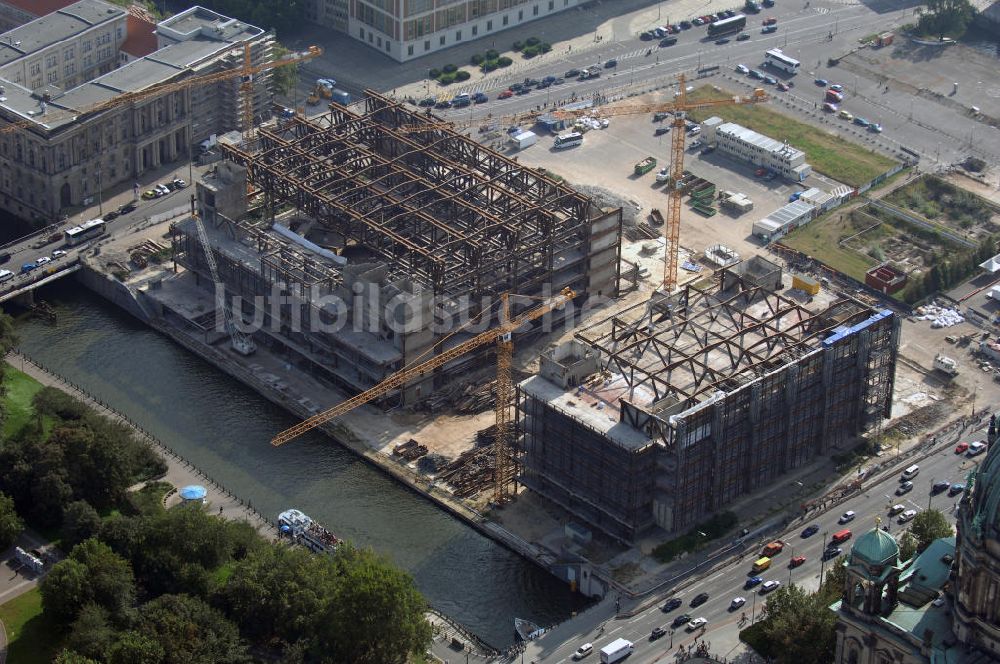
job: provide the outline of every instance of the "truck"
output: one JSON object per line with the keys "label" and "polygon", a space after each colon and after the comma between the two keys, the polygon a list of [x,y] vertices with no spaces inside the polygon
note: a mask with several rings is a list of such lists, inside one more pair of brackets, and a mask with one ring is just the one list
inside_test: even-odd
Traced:
{"label": "truck", "polygon": [[885,32],[877,36],[876,42],[876,46],[880,48],[888,46],[892,44],[894,39],[894,33],[890,32]]}
{"label": "truck", "polygon": [[955,377],[959,372],[957,363],[954,359],[939,353],[934,356],[933,365],[934,369],[942,372],[950,377]]}
{"label": "truck", "polygon": [[664,223],[664,218],[660,210],[656,208],[653,208],[650,213],[649,223],[653,226],[662,226]]}
{"label": "truck", "polygon": [[338,88],[334,88],[331,92],[330,100],[343,106],[346,106],[352,102],[352,96],[347,92]]}
{"label": "truck", "polygon": [[637,176],[641,176],[653,170],[657,164],[657,159],[652,156],[648,156],[634,165],[634,174]]}
{"label": "truck", "polygon": [[510,134],[509,139],[519,151],[537,143],[538,135],[531,131],[522,130]]}
{"label": "truck", "polygon": [[600,650],[600,660],[602,664],[613,664],[620,661],[632,653],[634,649],[634,644],[626,639],[619,638],[604,647]]}

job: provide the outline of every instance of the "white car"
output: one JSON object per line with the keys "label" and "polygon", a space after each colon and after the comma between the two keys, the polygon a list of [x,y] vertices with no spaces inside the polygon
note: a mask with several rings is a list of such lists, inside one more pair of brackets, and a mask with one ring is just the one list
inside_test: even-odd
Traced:
{"label": "white car", "polygon": [[985,451],[987,446],[984,442],[980,441],[976,441],[971,443],[968,448],[967,453],[969,457],[975,456]]}
{"label": "white car", "polygon": [[57,259],[63,257],[67,255],[67,252],[63,250],[54,250],[51,255],[52,259]]}
{"label": "white car", "polygon": [[905,523],[913,519],[917,514],[916,510],[911,509],[903,512],[899,517],[898,521],[900,524]]}
{"label": "white car", "polygon": [[905,505],[901,504],[895,504],[890,508],[889,512],[889,516],[893,516],[902,512],[905,510]]}
{"label": "white car", "polygon": [[687,630],[692,632],[703,627],[707,624],[707,620],[703,617],[699,617],[690,621],[687,626]]}
{"label": "white car", "polygon": [[159,194],[161,196],[169,194],[171,190],[163,184],[157,184],[154,188]]}
{"label": "white car", "polygon": [[853,511],[847,511],[839,518],[839,523],[844,524],[854,520],[857,514]]}
{"label": "white car", "polygon": [[745,605],[746,601],[745,597],[736,597],[731,601],[730,610],[735,610]]}
{"label": "white car", "polygon": [[670,167],[663,167],[656,175],[656,182],[667,182],[670,178]]}
{"label": "white car", "polygon": [[176,178],[171,181],[174,187],[178,189],[185,188],[187,185],[186,181],[180,178]]}
{"label": "white car", "polygon": [[761,587],[759,593],[764,594],[768,593],[776,589],[780,586],[780,581],[774,580],[769,580],[764,583]]}
{"label": "white car", "polygon": [[573,660],[576,661],[580,660],[592,654],[593,650],[593,645],[590,643],[585,643],[578,648],[575,652],[572,657]]}
{"label": "white car", "polygon": [[606,118],[601,118],[599,121],[601,129],[605,129],[609,127],[610,121]]}
{"label": "white car", "polygon": [[945,605],[946,601],[943,597],[939,597],[932,601],[932,605],[936,607],[941,607]]}
{"label": "white car", "polygon": [[737,64],[735,68],[735,69],[738,73],[746,75],[749,74],[749,68],[742,64]]}
{"label": "white car", "polygon": [[51,257],[46,256],[38,258],[34,261],[37,267],[38,266],[39,266],[47,263],[51,261]]}

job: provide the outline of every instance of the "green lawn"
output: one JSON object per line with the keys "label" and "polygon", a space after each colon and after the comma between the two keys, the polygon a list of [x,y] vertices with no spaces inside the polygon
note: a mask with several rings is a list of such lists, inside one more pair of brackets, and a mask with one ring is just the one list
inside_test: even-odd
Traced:
{"label": "green lawn", "polygon": [[43,617],[40,592],[36,588],[19,596],[0,606],[0,619],[4,624],[8,639],[8,661],[17,664],[44,664],[51,662],[59,648],[61,640],[55,626]]}
{"label": "green lawn", "polygon": [[[691,118],[699,122],[714,115],[747,127],[777,140],[783,140],[806,153],[806,160],[818,172],[854,187],[864,184],[895,165],[895,161],[831,134],[821,128],[793,119],[761,104],[737,106],[726,106],[690,112]],[[735,94],[705,85],[687,94],[688,101],[701,101],[730,98]]]}
{"label": "green lawn", "polygon": [[8,364],[5,373],[5,379],[7,394],[5,399],[6,417],[3,428],[3,432],[5,439],[21,429],[28,422],[32,415],[32,397],[44,387],[39,382]]}
{"label": "green lawn", "polygon": [[865,272],[878,263],[875,259],[839,244],[841,240],[857,231],[849,215],[833,212],[817,219],[804,226],[797,229],[780,241],[784,244],[799,251],[851,277],[863,282],[865,278]]}

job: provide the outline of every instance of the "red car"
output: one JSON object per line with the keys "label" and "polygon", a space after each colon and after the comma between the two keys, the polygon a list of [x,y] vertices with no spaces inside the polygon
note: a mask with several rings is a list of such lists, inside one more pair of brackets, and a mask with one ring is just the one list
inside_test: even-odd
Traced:
{"label": "red car", "polygon": [[513,90],[507,89],[501,92],[500,92],[497,98],[500,99],[506,99],[512,97],[514,94]]}
{"label": "red car", "polygon": [[776,25],[777,23],[777,19],[773,17],[770,17],[763,20],[762,25],[767,26],[772,25]]}
{"label": "red car", "polygon": [[955,449],[955,454],[962,454],[967,451],[969,447],[969,443],[965,442],[960,442]]}
{"label": "red car", "polygon": [[792,557],[789,563],[789,567],[797,567],[803,564],[806,560],[806,556],[796,556]]}
{"label": "red car", "polygon": [[783,82],[779,82],[776,86],[778,90],[783,91],[787,91],[789,90],[789,86],[785,83]]}

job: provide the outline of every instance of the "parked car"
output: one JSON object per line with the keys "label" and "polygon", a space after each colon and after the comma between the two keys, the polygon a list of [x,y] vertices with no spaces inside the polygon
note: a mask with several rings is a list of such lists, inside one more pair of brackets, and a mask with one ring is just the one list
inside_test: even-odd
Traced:
{"label": "parked car", "polygon": [[909,481],[905,481],[899,485],[895,492],[895,495],[901,496],[913,490],[914,486],[913,482]]}
{"label": "parked car", "polygon": [[736,597],[732,599],[729,609],[731,611],[736,610],[745,605],[746,601],[745,597]]}
{"label": "parked car", "polygon": [[422,99],[418,102],[418,106],[423,107],[432,107],[437,101],[432,97],[427,97]]}
{"label": "parked car", "polygon": [[171,189],[166,185],[161,183],[162,184],[158,184],[153,188],[160,192],[160,195],[166,195],[170,193]]}
{"label": "parked car", "polygon": [[839,84],[830,84],[829,88],[837,92],[838,92],[842,93],[844,90],[844,86]]}
{"label": "parked car", "polygon": [[749,75],[751,78],[758,79],[763,79],[765,75],[761,72],[757,70],[750,70]]}
{"label": "parked car", "polygon": [[917,513],[916,510],[911,509],[905,511],[900,515],[898,519],[898,523],[902,524],[914,519]]}
{"label": "parked car", "polygon": [[1,254],[0,255],[0,264],[2,264],[6,263],[10,260],[11,256],[11,254],[6,252]]}
{"label": "parked car", "polygon": [[578,648],[574,653],[572,657],[574,661],[580,660],[592,654],[594,649],[592,643],[585,643]]}
{"label": "parked car", "polygon": [[705,22],[702,18],[698,17],[694,19],[693,18],[692,23],[693,25],[700,26],[704,24]]}
{"label": "parked car", "polygon": [[819,531],[820,527],[818,524],[812,524],[804,529],[801,534],[801,538],[808,538],[810,537]]}
{"label": "parked car", "polygon": [[668,600],[660,609],[664,612],[669,612],[674,610],[682,605],[682,599],[674,597]]}
{"label": "parked car", "polygon": [[434,107],[440,109],[450,109],[453,105],[450,100],[440,100],[435,103]]}
{"label": "parked car", "polygon": [[793,568],[797,567],[801,565],[806,561],[806,556],[795,556],[790,559],[789,566]]}
{"label": "parked car", "polygon": [[689,21],[685,20],[680,22],[680,26],[682,30],[687,30],[692,28],[692,23]]}
{"label": "parked car", "polygon": [[63,250],[54,250],[51,255],[53,260],[55,260],[63,257],[67,255],[67,252]]}
{"label": "parked car", "polygon": [[127,214],[136,210],[137,206],[135,202],[128,202],[119,207],[118,211],[122,215]]}
{"label": "parked car", "polygon": [[854,520],[857,514],[853,510],[849,510],[842,514],[839,520],[839,524],[845,524],[849,522]]}
{"label": "parked car", "polygon": [[825,87],[828,85],[828,81],[826,79],[818,78],[814,80],[815,84],[820,87]]}
{"label": "parked car", "polygon": [[676,628],[690,621],[691,619],[691,615],[686,613],[677,616],[672,622],[672,626]]}
{"label": "parked car", "polygon": [[761,587],[759,594],[765,594],[770,592],[776,589],[780,586],[780,581],[776,580],[769,580],[764,583]]}
{"label": "parked car", "polygon": [[668,133],[672,127],[669,125],[661,125],[654,130],[654,136],[659,136]]}
{"label": "parked car", "polygon": [[579,69],[574,68],[565,72],[563,76],[565,78],[571,78],[579,76],[581,72]]}
{"label": "parked car", "polygon": [[735,66],[735,70],[739,73],[744,75],[749,74],[749,68],[742,64],[738,64]]}
{"label": "parked car", "polygon": [[905,506],[902,504],[895,504],[889,509],[888,514],[890,517],[900,513],[905,510]]}
{"label": "parked car", "polygon": [[848,120],[849,121],[853,120],[853,114],[846,110],[841,110],[838,115],[842,119]]}
{"label": "parked car", "polygon": [[545,89],[551,86],[552,82],[547,80],[543,80],[537,85],[537,89]]}
{"label": "parked car", "polygon": [[878,123],[871,123],[868,127],[868,131],[874,133],[882,133],[883,129],[882,125]]}
{"label": "parked car", "polygon": [[769,75],[765,75],[763,79],[764,83],[768,84],[773,85],[777,84],[777,79],[774,77]]}
{"label": "parked car", "polygon": [[761,33],[766,34],[773,33],[777,31],[778,27],[777,25],[767,25],[762,28]]}
{"label": "parked car", "polygon": [[695,596],[690,602],[690,606],[695,607],[699,606],[705,603],[709,598],[709,594],[704,592]]}
{"label": "parked car", "polygon": [[34,262],[36,266],[40,266],[48,263],[51,262],[51,258],[47,256],[43,256],[35,260]]}
{"label": "parked car", "polygon": [[488,95],[481,91],[476,93],[472,96],[474,103],[478,104],[485,103],[489,101]]}
{"label": "parked car", "polygon": [[610,69],[616,67],[618,63],[617,64],[617,59],[612,58],[612,59],[607,60],[604,64],[604,68],[606,69]]}
{"label": "parked car", "polygon": [[957,483],[951,485],[948,492],[948,496],[953,496],[963,492],[966,489],[964,484]]}
{"label": "parked car", "polygon": [[936,482],[932,487],[931,492],[933,494],[937,494],[946,491],[950,488],[951,484],[949,481],[945,480]]}
{"label": "parked car", "polygon": [[31,263],[22,264],[20,271],[21,274],[25,274],[30,272],[38,267],[35,263]]}
{"label": "parked car", "polygon": [[655,177],[655,181],[659,183],[666,182],[670,179],[670,171],[669,167],[665,167],[658,171]]}
{"label": "parked car", "polygon": [[967,456],[971,457],[976,456],[986,450],[987,446],[983,441],[977,441],[970,444],[967,452]]}
{"label": "parked car", "polygon": [[713,146],[709,145],[701,149],[700,154],[703,155],[707,155],[715,151],[715,146]]}
{"label": "parked car", "polygon": [[715,43],[717,45],[722,45],[727,44],[731,41],[730,40],[729,38],[724,37],[716,40]]}
{"label": "parked car", "polygon": [[659,42],[659,47],[668,47],[676,44],[678,40],[676,37],[671,36],[663,39]]}
{"label": "parked car", "polygon": [[145,191],[141,194],[141,198],[147,200],[153,199],[159,196],[157,191],[151,189]]}
{"label": "parked car", "polygon": [[117,218],[121,214],[116,210],[112,210],[105,214],[102,218],[105,222],[111,221]]}
{"label": "parked car", "polygon": [[738,34],[736,38],[738,42],[739,41],[745,41],[750,39],[750,34],[745,32]]}
{"label": "parked car", "polygon": [[826,102],[823,106],[823,111],[831,113],[835,113],[839,110],[836,104],[830,102]]}
{"label": "parked car", "polygon": [[778,82],[776,86],[776,88],[780,91],[787,91],[791,88],[790,87],[789,85],[783,82]]}
{"label": "parked car", "polygon": [[175,188],[179,189],[183,189],[187,186],[187,182],[180,178],[175,178],[171,181]]}
{"label": "parked car", "polygon": [[497,97],[499,99],[506,99],[512,97],[514,94],[513,90],[507,89],[500,92]]}
{"label": "parked car", "polygon": [[645,41],[649,41],[653,40],[656,36],[653,32],[649,31],[645,31],[640,34],[640,40]]}

